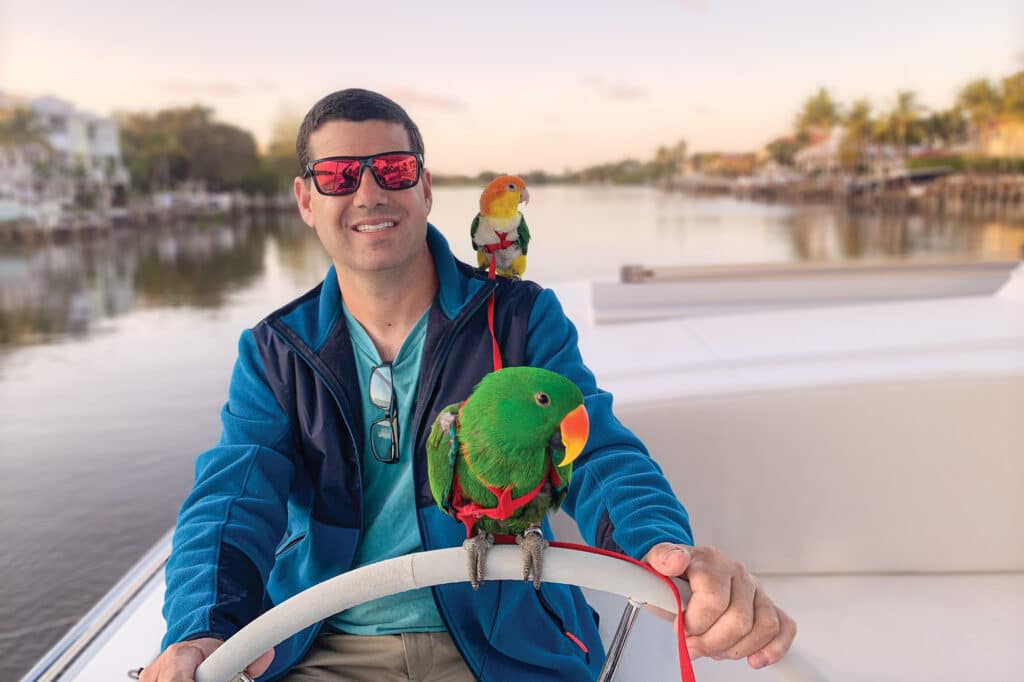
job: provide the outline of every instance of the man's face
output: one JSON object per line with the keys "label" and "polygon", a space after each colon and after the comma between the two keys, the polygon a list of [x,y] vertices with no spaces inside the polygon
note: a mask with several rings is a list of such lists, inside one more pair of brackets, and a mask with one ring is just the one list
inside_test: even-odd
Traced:
{"label": "man's face", "polygon": [[[418,185],[407,189],[390,191],[379,186],[369,168],[365,168],[356,193],[342,196],[324,196],[311,183],[296,177],[294,188],[301,216],[306,224],[313,228],[341,275],[362,272],[394,271],[407,267],[417,258],[428,254],[426,243],[427,218],[432,202],[430,174],[424,168]],[[365,156],[383,152],[411,150],[408,135],[401,124],[378,120],[358,122],[335,120],[324,124],[309,136],[310,160],[331,156]],[[379,226],[384,223],[394,223],[384,230],[365,231],[367,225]]]}

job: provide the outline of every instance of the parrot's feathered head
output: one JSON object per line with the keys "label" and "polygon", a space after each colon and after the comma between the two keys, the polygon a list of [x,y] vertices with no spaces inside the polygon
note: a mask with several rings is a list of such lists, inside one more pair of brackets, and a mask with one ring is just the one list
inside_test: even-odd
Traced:
{"label": "parrot's feathered head", "polygon": [[508,367],[488,374],[482,379],[461,409],[462,426],[485,432],[498,445],[497,451],[515,452],[525,445],[538,450],[546,445],[551,447],[552,453],[565,453],[556,457],[555,465],[562,467],[576,459],[582,451],[589,434],[589,419],[583,404],[583,394],[573,382],[558,374],[544,369],[529,367]]}
{"label": "parrot's feathered head", "polygon": [[481,195],[480,202],[480,211],[482,215],[498,218],[509,218],[516,215],[519,203],[529,203],[529,194],[524,181],[517,176],[509,175],[501,175],[492,180],[485,188]]}

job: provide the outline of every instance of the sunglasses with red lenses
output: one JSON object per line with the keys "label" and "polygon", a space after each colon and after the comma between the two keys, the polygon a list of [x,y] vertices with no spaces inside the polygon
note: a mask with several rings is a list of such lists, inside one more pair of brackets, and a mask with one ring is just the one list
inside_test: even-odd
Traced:
{"label": "sunglasses with red lenses", "polygon": [[366,156],[340,156],[326,157],[311,162],[306,166],[305,176],[311,177],[319,193],[335,197],[354,193],[360,185],[363,169],[368,167],[380,187],[393,191],[411,188],[419,182],[423,161],[422,154],[405,151],[393,151]]}

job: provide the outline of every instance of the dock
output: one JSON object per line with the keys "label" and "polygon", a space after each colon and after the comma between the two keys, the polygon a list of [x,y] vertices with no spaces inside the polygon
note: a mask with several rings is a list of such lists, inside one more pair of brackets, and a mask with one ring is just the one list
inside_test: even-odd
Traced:
{"label": "dock", "polygon": [[59,214],[36,218],[24,217],[16,220],[0,221],[0,243],[35,244],[59,243],[105,237],[120,229],[135,229],[210,221],[232,220],[264,216],[294,210],[294,200],[283,195],[278,197],[244,197],[228,203],[158,205],[154,202],[139,201],[127,207],[117,207],[104,210],[65,211]]}

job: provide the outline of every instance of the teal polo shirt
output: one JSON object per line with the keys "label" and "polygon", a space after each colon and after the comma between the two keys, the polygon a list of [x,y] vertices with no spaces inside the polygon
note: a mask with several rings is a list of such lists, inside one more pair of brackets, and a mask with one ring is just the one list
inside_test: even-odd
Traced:
{"label": "teal polo shirt", "polygon": [[[393,383],[398,412],[399,456],[397,463],[382,463],[373,456],[370,443],[371,424],[384,416],[384,411],[370,403],[368,392],[371,370],[382,363],[379,353],[366,331],[343,304],[343,309],[352,342],[363,408],[364,441],[361,456],[363,495],[363,525],[360,543],[356,552],[353,568],[422,550],[417,514],[413,476],[414,442],[412,422],[429,310],[423,314],[405,339],[392,364]],[[326,624],[332,631],[362,635],[393,634],[407,632],[445,631],[445,627],[429,588],[422,588],[371,601],[336,614]]]}

